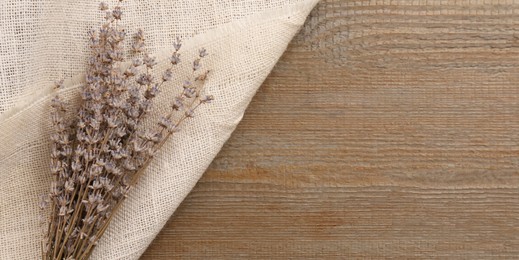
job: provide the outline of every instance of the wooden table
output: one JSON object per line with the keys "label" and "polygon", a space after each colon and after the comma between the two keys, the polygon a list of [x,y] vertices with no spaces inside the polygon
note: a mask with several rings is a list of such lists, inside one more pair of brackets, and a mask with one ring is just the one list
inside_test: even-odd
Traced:
{"label": "wooden table", "polygon": [[319,4],[253,100],[241,124],[200,181],[141,259],[300,259],[304,258],[337,259],[519,259],[519,0],[371,0],[339,1],[327,0]]}

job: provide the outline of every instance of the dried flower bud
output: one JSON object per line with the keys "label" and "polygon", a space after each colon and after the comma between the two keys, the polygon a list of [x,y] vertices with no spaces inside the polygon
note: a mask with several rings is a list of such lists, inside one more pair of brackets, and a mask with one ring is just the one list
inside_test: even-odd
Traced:
{"label": "dried flower bud", "polygon": [[58,196],[56,200],[57,200],[57,203],[59,206],[63,206],[67,205],[67,199],[63,196]]}
{"label": "dried flower bud", "polygon": [[136,40],[140,41],[144,41],[145,39],[144,33],[143,29],[138,29],[137,33],[135,33],[134,38]]}
{"label": "dried flower bud", "polygon": [[89,178],[93,179],[94,178],[100,175],[103,169],[102,167],[94,164],[95,165],[92,165],[89,171]]}
{"label": "dried flower bud", "polygon": [[96,136],[86,135],[85,135],[83,139],[87,144],[92,145],[96,144],[97,143],[97,139]]}
{"label": "dried flower bud", "polygon": [[65,216],[67,213],[68,208],[65,206],[61,206],[59,210],[59,214],[57,215],[61,216]]}
{"label": "dried flower bud", "polygon": [[122,158],[126,158],[130,156],[130,152],[125,148],[121,148],[119,152],[122,157]]}
{"label": "dried flower bud", "polygon": [[[138,118],[140,114],[139,111],[139,109],[135,107],[132,107],[128,112],[128,116],[129,116],[134,119]],[[128,125],[136,124],[136,121],[134,120],[128,119],[127,122]]]}
{"label": "dried flower bud", "polygon": [[180,58],[180,54],[176,52],[175,53],[174,52],[170,58],[170,60],[171,64],[176,65],[180,63],[181,62]]}
{"label": "dried flower bud", "polygon": [[164,82],[165,81],[166,82],[171,80],[173,75],[172,71],[169,67],[163,74],[162,78]]}
{"label": "dried flower bud", "polygon": [[184,107],[184,103],[182,99],[177,97],[176,99],[175,97],[175,101],[172,104],[172,108],[173,110],[177,110],[177,111]]}
{"label": "dried flower bud", "polygon": [[112,12],[112,14],[114,18],[114,19],[119,20],[121,19],[122,13],[121,7],[117,6],[116,6]]}
{"label": "dried flower bud", "polygon": [[147,141],[156,142],[160,140],[161,138],[160,132],[158,132],[150,130],[146,130],[144,134],[142,136],[143,139]]}
{"label": "dried flower bud", "polygon": [[155,59],[155,58],[150,56],[146,53],[143,58],[143,62],[148,68],[152,69],[157,63]]}
{"label": "dried flower bud", "polygon": [[124,73],[124,74],[126,77],[130,77],[134,76],[138,73],[138,69],[136,67],[132,66],[128,68]]}
{"label": "dried flower bud", "polygon": [[74,191],[74,184],[72,180],[67,180],[65,183],[64,187],[66,192],[71,193]]}
{"label": "dried flower bud", "polygon": [[133,59],[132,62],[132,66],[134,67],[138,67],[142,65],[142,60],[137,58],[135,59]]}
{"label": "dried flower bud", "polygon": [[121,141],[117,139],[111,139],[113,140],[109,140],[108,142],[111,148],[115,149],[116,150],[120,150],[121,146]]}
{"label": "dried flower bud", "polygon": [[[160,91],[158,87],[158,84],[155,84],[155,85],[147,90],[144,95],[146,99],[150,99],[156,97],[157,95]],[[151,108],[151,106],[149,103],[144,105],[145,108]]]}
{"label": "dried flower bud", "polygon": [[115,134],[120,138],[125,136],[126,135],[126,131],[124,127],[120,126],[122,127],[117,127]]}
{"label": "dried flower bud", "polygon": [[195,59],[193,62],[193,71],[196,71],[201,68],[200,61],[200,59]]}
{"label": "dried flower bud", "polygon": [[131,186],[124,186],[121,190],[122,196],[126,198],[127,197],[130,190],[131,190]]}
{"label": "dried flower bud", "polygon": [[85,184],[87,179],[86,180],[86,176],[82,175],[81,174],[78,178],[78,182],[82,185],[83,185]]}
{"label": "dried flower bud", "polygon": [[104,159],[101,159],[97,158],[95,162],[95,165],[103,167],[105,166],[106,162]]}
{"label": "dried flower bud", "polygon": [[48,206],[48,196],[44,194],[40,196],[39,208],[43,210],[44,209]]}
{"label": "dried flower bud", "polygon": [[91,98],[91,94],[88,92],[84,91],[80,93],[81,95],[82,100],[85,101],[89,101]]}
{"label": "dried flower bud", "polygon": [[202,82],[206,80],[210,72],[208,69],[207,71],[206,71],[195,78],[195,81],[202,81]]}
{"label": "dried flower bud", "polygon": [[61,123],[56,124],[54,127],[55,131],[58,133],[63,134],[67,134],[65,133],[67,129],[66,128],[64,124],[60,122]]}
{"label": "dried flower bud", "polygon": [[100,149],[101,152],[104,153],[108,153],[110,152],[110,148],[108,144],[104,143],[102,143]]}
{"label": "dried flower bud", "polygon": [[76,135],[76,139],[81,142],[84,142],[86,139],[87,138],[85,133],[83,132],[77,132]]}
{"label": "dried flower bud", "polygon": [[176,52],[178,52],[180,49],[182,45],[181,40],[179,37],[176,37],[176,41],[173,44],[173,46]]}
{"label": "dried flower bud", "polygon": [[119,169],[121,168],[116,167],[110,172],[114,175],[116,176],[120,176],[124,173]]}
{"label": "dried flower bud", "polygon": [[60,195],[61,193],[60,188],[59,190],[57,182],[53,181],[51,184],[50,193],[48,194],[52,197],[56,197]]}
{"label": "dried flower bud", "polygon": [[171,127],[167,129],[169,133],[174,133],[180,131],[180,128],[176,125],[172,125]]}
{"label": "dried flower bud", "polygon": [[108,209],[109,207],[109,205],[105,204],[98,204],[96,209],[97,213],[101,213]]}
{"label": "dried flower bud", "polygon": [[133,171],[137,169],[136,168],[132,161],[129,159],[125,159],[127,160],[124,160],[123,164],[123,168],[129,171]]}
{"label": "dried flower bud", "polygon": [[132,44],[131,48],[132,52],[136,53],[140,53],[144,51],[145,44],[142,41],[138,41],[133,43]]}
{"label": "dried flower bud", "polygon": [[105,13],[105,15],[104,19],[108,21],[112,20],[113,18],[112,12],[108,11]]}
{"label": "dried flower bud", "polygon": [[66,148],[65,146],[61,152],[61,154],[65,157],[70,157],[72,154],[72,148],[70,146],[66,146]]}
{"label": "dried flower bud", "polygon": [[[155,153],[156,153],[155,149],[152,148],[154,147],[147,147],[149,148],[145,150],[146,157],[147,155],[150,158],[154,157]],[[158,142],[159,141],[155,142],[158,143]]]}
{"label": "dried flower bud", "polygon": [[53,174],[58,174],[62,169],[61,165],[61,161],[52,160],[51,163],[50,167],[52,175]]}
{"label": "dried flower bud", "polygon": [[[85,233],[81,231],[79,234],[79,238],[82,240],[86,238],[87,237],[89,236]],[[81,220],[85,223],[88,221],[85,219]]]}
{"label": "dried flower bud", "polygon": [[113,41],[117,44],[118,44],[123,41],[126,37],[126,32],[123,30],[117,30],[112,37]]}
{"label": "dried flower bud", "polygon": [[136,80],[136,82],[140,85],[148,85],[152,83],[153,82],[153,78],[151,74],[141,74]]}
{"label": "dried flower bud", "polygon": [[[85,217],[84,219],[83,217],[82,222],[88,225],[90,225],[94,222],[95,218],[94,216],[91,216],[85,219]],[[86,237],[86,235],[87,234],[83,233],[81,234],[82,238]]]}
{"label": "dried flower bud", "polygon": [[51,158],[53,159],[57,159],[61,156],[61,152],[57,149],[55,144],[54,144],[51,150]]}
{"label": "dried flower bud", "polygon": [[67,167],[69,166],[64,166],[64,170],[60,172],[59,178],[62,179],[67,179],[71,176],[69,174],[70,172]]}
{"label": "dried flower bud", "polygon": [[108,4],[104,3],[106,2],[101,2],[99,6],[99,10],[104,11],[108,10],[109,8]]}
{"label": "dried flower bud", "polygon": [[84,155],[86,151],[84,148],[79,145],[78,145],[75,150],[75,152],[74,152],[76,156],[80,157]]}
{"label": "dried flower bud", "polygon": [[114,116],[110,115],[105,115],[105,120],[107,124],[108,127],[110,128],[114,128],[118,126],[117,121],[116,123],[116,118]]}
{"label": "dried flower bud", "polygon": [[92,118],[90,122],[90,126],[95,130],[98,131],[100,127],[100,122],[94,118]]}
{"label": "dried flower bud", "polygon": [[67,135],[61,135],[59,139],[59,143],[62,145],[69,145],[70,143],[69,136]]}
{"label": "dried flower bud", "polygon": [[97,245],[97,237],[94,235],[89,238],[89,243],[92,245]]}
{"label": "dried flower bud", "polygon": [[[91,40],[92,39],[97,39],[98,37],[97,31],[93,29],[92,29],[87,32],[87,33]],[[102,3],[101,4],[102,6]]]}
{"label": "dried flower bud", "polygon": [[132,142],[134,152],[138,153],[144,151],[146,149],[145,145],[141,142],[134,140]]}
{"label": "dried flower bud", "polygon": [[88,203],[92,205],[93,205],[101,201],[101,197],[99,195],[93,194],[89,194],[88,199]]}
{"label": "dried flower bud", "polygon": [[211,95],[207,95],[199,101],[202,103],[209,103],[214,100],[214,97]]}
{"label": "dried flower bud", "polygon": [[104,166],[104,167],[106,171],[106,172],[111,173],[112,173],[113,169],[117,166],[116,165],[114,161],[108,161]]}
{"label": "dried flower bud", "polygon": [[189,87],[184,89],[184,96],[188,98],[190,98],[194,97],[197,93],[195,89]]}
{"label": "dried flower bud", "polygon": [[56,82],[55,83],[55,88],[58,89],[63,89],[64,87],[64,80],[62,79]]}
{"label": "dried flower bud", "polygon": [[127,125],[128,129],[135,129],[136,127],[136,120],[132,118],[129,118],[127,121]]}
{"label": "dried flower bud", "polygon": [[110,179],[106,177],[102,177],[101,179],[100,177],[100,182],[103,187],[106,191],[108,191],[112,190],[114,186],[110,180]]}
{"label": "dried flower bud", "polygon": [[65,111],[65,105],[63,101],[61,100],[59,96],[55,96],[51,101],[51,107],[55,109],[57,111]]}
{"label": "dried flower bud", "polygon": [[165,117],[161,117],[159,120],[158,124],[162,127],[166,129],[170,128],[172,125],[173,124],[171,120]]}
{"label": "dried flower bud", "polygon": [[60,143],[59,142],[61,138],[60,135],[56,133],[52,134],[51,134],[50,138],[52,142],[56,143]]}
{"label": "dried flower bud", "polygon": [[114,159],[118,160],[123,158],[125,156],[119,151],[111,151],[111,155]]}
{"label": "dried flower bud", "polygon": [[78,172],[82,170],[82,163],[78,160],[76,160],[71,163],[71,170],[74,172]]}
{"label": "dried flower bud", "polygon": [[89,186],[90,189],[97,190],[102,188],[102,184],[97,180],[95,180],[91,183],[93,184]]}
{"label": "dried flower bud", "polygon": [[[135,102],[139,101],[140,97],[140,90],[138,86],[134,86],[130,88],[128,92],[130,96],[130,101],[135,103]],[[129,109],[132,107],[128,106],[127,109]],[[142,77],[142,76],[143,75],[139,76]]]}
{"label": "dried flower bud", "polygon": [[86,127],[86,125],[85,121],[80,119],[77,124],[77,127],[80,129],[82,129]]}
{"label": "dried flower bud", "polygon": [[185,116],[189,118],[195,117],[194,116],[194,110],[190,109],[189,108],[186,112],[185,110]]}
{"label": "dried flower bud", "polygon": [[75,238],[77,237],[79,232],[79,228],[77,226],[76,229],[75,227],[70,235],[71,238]]}
{"label": "dried flower bud", "polygon": [[199,57],[202,58],[207,56],[208,54],[205,48],[201,48],[199,51]]}
{"label": "dried flower bud", "polygon": [[[113,108],[118,108],[116,109],[123,108],[125,104],[125,101],[119,97],[111,97],[107,102],[107,104]],[[121,86],[122,86],[121,88],[117,88],[117,90],[122,92],[126,92],[126,84],[122,84]]]}
{"label": "dried flower bud", "polygon": [[119,51],[110,51],[109,50],[108,55],[113,61],[120,61],[124,60],[124,56],[123,52]]}

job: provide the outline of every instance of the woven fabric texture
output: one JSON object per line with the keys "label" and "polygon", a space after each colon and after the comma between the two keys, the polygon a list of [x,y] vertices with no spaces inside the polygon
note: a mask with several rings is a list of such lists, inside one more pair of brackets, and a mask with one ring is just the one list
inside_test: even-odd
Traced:
{"label": "woven fabric texture", "polygon": [[[200,47],[205,47],[210,54],[204,65],[213,72],[207,83],[206,92],[215,96],[215,102],[199,110],[196,117],[185,125],[182,130],[163,147],[118,213],[90,259],[138,259],[201,176],[243,116],[244,111],[256,91],[284,51],[288,43],[304,22],[306,17],[318,0],[205,0],[151,1],[139,0],[123,2],[124,17],[122,25],[130,32],[140,27],[146,32],[150,51],[160,60],[159,65],[165,68],[175,37],[179,36],[185,39],[182,54],[186,62],[192,59]],[[54,81],[64,77],[66,87],[59,92],[75,109],[89,51],[87,47],[87,30],[100,26],[103,15],[97,10],[98,2],[87,0],[67,1],[57,0],[3,0],[0,5],[0,178],[0,259],[38,259],[40,255],[40,237],[38,200],[40,195],[48,191],[51,177],[49,170],[50,136],[49,101],[56,93],[51,89]],[[166,111],[171,99],[179,89],[174,84],[164,89],[156,101],[155,114]],[[179,81],[187,71],[179,69],[175,72]]]}

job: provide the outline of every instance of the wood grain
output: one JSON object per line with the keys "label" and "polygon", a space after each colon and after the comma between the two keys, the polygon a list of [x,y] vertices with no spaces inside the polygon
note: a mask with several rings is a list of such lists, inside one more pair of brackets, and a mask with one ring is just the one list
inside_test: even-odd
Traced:
{"label": "wood grain", "polygon": [[374,0],[340,1],[327,0],[319,4],[253,100],[242,122],[199,183],[141,259],[386,259],[519,259],[519,0]]}

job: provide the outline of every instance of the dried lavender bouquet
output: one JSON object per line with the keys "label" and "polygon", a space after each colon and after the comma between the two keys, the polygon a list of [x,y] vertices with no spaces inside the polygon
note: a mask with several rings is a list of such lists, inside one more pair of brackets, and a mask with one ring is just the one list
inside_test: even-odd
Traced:
{"label": "dried lavender bouquet", "polygon": [[[67,106],[58,95],[52,101],[51,121],[55,131],[52,136],[51,171],[54,177],[49,194],[43,196],[41,205],[43,222],[47,224],[43,229],[42,252],[42,259],[87,259],[98,241],[102,237],[115,213],[156,153],[185,120],[193,116],[196,109],[214,98],[209,95],[202,95],[204,84],[209,72],[201,69],[201,61],[207,54],[206,49],[201,49],[192,64],[192,74],[183,84],[179,95],[173,98],[169,112],[161,117],[155,126],[146,128],[144,122],[152,110],[153,101],[161,89],[173,80],[173,67],[180,64],[180,52],[181,44],[179,38],[173,45],[174,50],[170,58],[171,66],[157,77],[153,70],[158,62],[146,51],[144,34],[141,29],[134,35],[131,50],[132,61],[128,62],[124,51],[125,31],[117,24],[123,14],[119,4],[110,10],[107,4],[101,2],[100,10],[106,12],[105,21],[100,30],[89,32],[92,55],[89,60],[86,75],[86,83],[81,86],[81,104],[70,120]],[[57,84],[58,89],[64,86],[62,81]]]}

